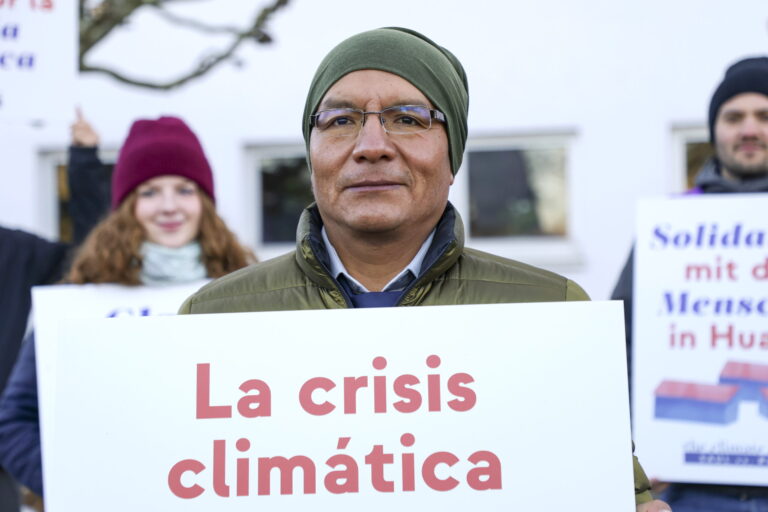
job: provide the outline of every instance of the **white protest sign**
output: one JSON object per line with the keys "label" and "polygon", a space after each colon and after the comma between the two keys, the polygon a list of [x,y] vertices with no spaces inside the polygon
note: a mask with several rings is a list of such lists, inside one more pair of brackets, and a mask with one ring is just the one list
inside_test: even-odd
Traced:
{"label": "white protest sign", "polygon": [[634,283],[633,388],[633,411],[634,431],[641,459],[650,474],[669,481],[768,485],[768,306],[768,194],[747,194],[647,200],[639,203]]}
{"label": "white protest sign", "polygon": [[73,1],[51,0],[0,0],[0,121],[25,121],[71,118],[77,70],[78,21],[77,16],[78,3]]}
{"label": "white protest sign", "polygon": [[133,287],[110,284],[60,285],[35,287],[32,291],[39,407],[41,419],[41,436],[43,452],[47,454],[47,448],[55,432],[55,403],[56,394],[57,350],[60,342],[59,333],[60,322],[64,319],[80,318],[85,319],[119,318],[129,316],[175,315],[185,299],[208,281],[197,281],[183,285],[158,287]]}
{"label": "white protest sign", "polygon": [[[435,510],[635,510],[622,316],[620,303],[565,303],[249,313],[70,322],[63,325],[57,384],[57,429],[52,460],[45,460],[46,509],[52,512],[102,510],[106,502],[112,511],[161,510],[283,511],[327,510],[350,511]],[[600,497],[589,493],[599,481]]]}

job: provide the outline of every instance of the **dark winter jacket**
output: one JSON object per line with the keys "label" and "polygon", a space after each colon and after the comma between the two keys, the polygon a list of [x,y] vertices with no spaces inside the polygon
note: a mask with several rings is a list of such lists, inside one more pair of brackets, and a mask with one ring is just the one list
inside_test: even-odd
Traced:
{"label": "dark winter jacket", "polygon": [[[51,242],[25,232],[0,228],[0,363],[0,389],[3,393],[0,399],[0,464],[21,483],[38,493],[42,493],[42,480],[39,453],[39,432],[37,428],[37,389],[27,384],[35,382],[35,367],[33,343],[28,341],[22,345],[22,339],[26,330],[31,304],[31,288],[37,285],[50,284],[60,280],[66,270],[71,249],[85,238],[92,228],[108,210],[109,196],[105,188],[105,170],[96,153],[96,148],[73,148],[69,152],[68,181],[71,196],[69,211],[73,221],[74,244]],[[33,421],[33,427],[22,428],[7,421],[18,412],[22,422]]]}
{"label": "dark winter jacket", "polygon": [[67,253],[69,248],[67,244],[49,241],[19,230],[12,230],[0,227],[0,314],[3,318],[0,322],[0,391],[3,389],[16,359],[27,325],[28,317],[31,306],[31,287],[38,285],[51,283],[61,278]]}

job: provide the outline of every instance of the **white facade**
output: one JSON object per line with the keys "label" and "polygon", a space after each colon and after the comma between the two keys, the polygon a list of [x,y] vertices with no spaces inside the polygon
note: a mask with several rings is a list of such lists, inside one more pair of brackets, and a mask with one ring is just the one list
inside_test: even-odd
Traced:
{"label": "white facade", "polygon": [[[566,140],[569,228],[567,240],[547,244],[496,239],[471,245],[555,270],[577,280],[595,299],[607,299],[633,239],[634,200],[639,197],[673,193],[683,189],[682,142],[688,134],[703,136],[710,95],[729,64],[746,55],[768,54],[768,6],[764,0],[648,0],[644,2],[545,0],[534,2],[474,2],[446,0],[376,2],[356,0],[295,1],[274,16],[268,30],[276,41],[270,46],[245,45],[239,55],[243,66],[226,65],[200,80],[167,94],[121,85],[103,76],[80,75],[76,101],[100,132],[104,150],[117,150],[134,118],[172,114],[182,115],[199,135],[214,168],[219,209],[234,231],[264,259],[286,248],[260,246],[257,229],[258,201],[252,148],[301,144],[301,116],[308,83],[322,57],[345,37],[370,28],[398,25],[417,29],[456,54],[467,70],[470,89],[470,143],[493,136],[534,141],[543,134]],[[64,150],[68,142],[68,121],[51,119],[44,128],[0,126],[0,224],[18,226],[52,238],[56,235],[55,178],[46,152]],[[201,49],[222,42],[170,28],[148,10],[108,39],[93,57],[93,63],[108,63],[129,73],[157,80],[170,78],[192,66]],[[242,23],[258,8],[238,0],[208,0],[175,7],[199,13],[211,22]],[[459,172],[451,197],[461,210],[466,201],[466,173]],[[71,101],[64,90],[61,101]]]}

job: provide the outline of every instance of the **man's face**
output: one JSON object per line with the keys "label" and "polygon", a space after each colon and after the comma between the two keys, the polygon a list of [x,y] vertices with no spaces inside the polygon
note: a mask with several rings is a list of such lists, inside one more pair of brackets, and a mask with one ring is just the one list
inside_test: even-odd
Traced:
{"label": "man's face", "polygon": [[715,124],[716,154],[722,165],[724,177],[737,181],[768,175],[768,96],[757,93],[744,93],[733,97],[721,106]]}
{"label": "man's face", "polygon": [[[335,137],[315,127],[311,132],[310,152],[313,191],[323,221],[330,233],[341,229],[348,235],[381,234],[404,235],[427,232],[438,222],[447,202],[449,188],[453,181],[449,156],[447,134],[442,123],[433,120],[430,130],[411,134],[392,134],[385,132],[376,114],[370,114],[357,136]],[[332,86],[323,98],[318,110],[343,107],[359,109],[365,111],[379,111],[396,105],[423,105],[434,108],[427,99],[413,84],[396,75],[378,70],[361,70],[346,75]]]}

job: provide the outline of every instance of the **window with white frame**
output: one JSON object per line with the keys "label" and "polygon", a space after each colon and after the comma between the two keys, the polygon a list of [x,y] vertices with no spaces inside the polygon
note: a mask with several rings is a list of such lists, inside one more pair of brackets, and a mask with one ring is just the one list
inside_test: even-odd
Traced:
{"label": "window with white frame", "polygon": [[[246,240],[253,240],[253,245],[260,259],[267,259],[288,251],[295,243],[296,226],[302,211],[314,200],[311,190],[310,174],[306,163],[304,146],[300,144],[276,144],[270,145],[249,146],[246,150],[246,163],[248,171],[244,177],[244,185],[248,191],[247,204],[254,204],[255,208],[252,223],[252,238],[245,237]],[[256,201],[251,200],[255,195]]]}
{"label": "window with white frame", "polygon": [[261,240],[263,244],[278,243],[291,243],[295,240],[296,226],[301,213],[313,200],[311,189],[310,175],[304,154],[289,156],[275,156],[262,158],[259,162],[260,175],[261,219]]}
{"label": "window with white frame", "polygon": [[469,185],[469,233],[472,238],[530,236],[565,236],[567,232],[567,192],[565,178],[565,147],[557,145],[551,147],[527,148],[521,147],[470,149],[466,154]]}
{"label": "window with white frame", "polygon": [[709,135],[706,127],[702,126],[690,126],[688,127],[679,127],[675,130],[675,134],[678,141],[678,150],[680,154],[679,163],[680,168],[678,172],[682,179],[685,189],[689,189],[693,187],[695,183],[695,178],[705,162],[714,156],[714,150],[709,142]]}
{"label": "window with white frame", "polygon": [[500,255],[555,269],[570,268],[582,262],[576,247],[570,236],[570,206],[568,180],[569,150],[574,134],[569,132],[551,134],[475,137],[469,138],[461,170],[457,175],[450,198],[464,219],[467,245]]}

